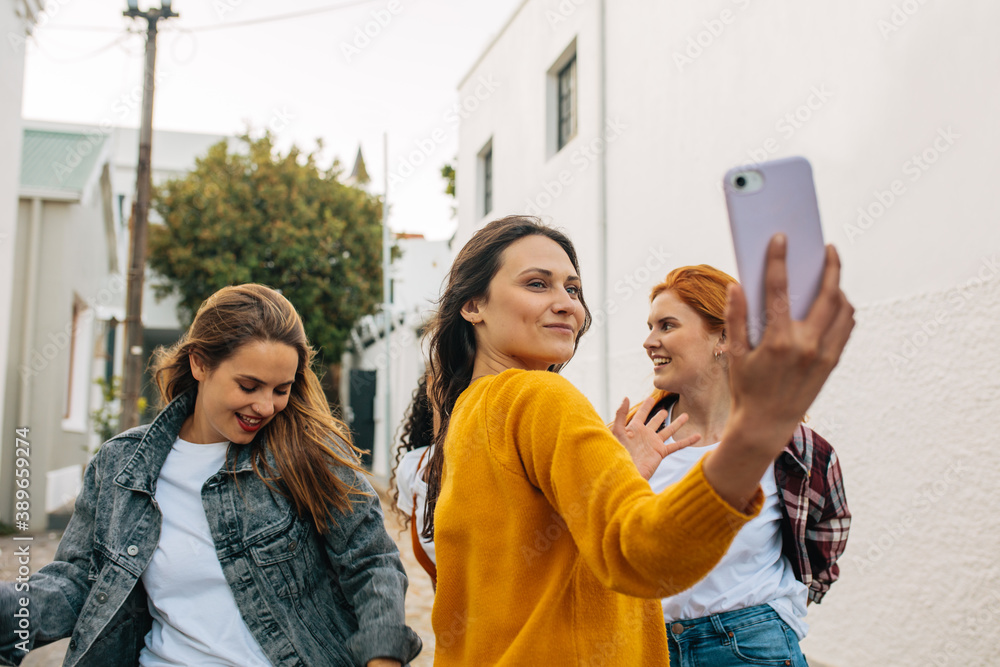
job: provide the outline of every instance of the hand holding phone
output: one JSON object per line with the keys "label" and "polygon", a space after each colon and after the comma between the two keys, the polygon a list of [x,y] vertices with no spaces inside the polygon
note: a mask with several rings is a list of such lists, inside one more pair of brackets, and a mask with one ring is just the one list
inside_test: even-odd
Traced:
{"label": "hand holding phone", "polygon": [[759,344],[769,316],[764,292],[765,259],[769,241],[775,234],[783,233],[787,240],[788,297],[786,304],[777,307],[788,307],[793,320],[804,320],[819,291],[825,260],[825,250],[811,166],[804,157],[792,157],[729,170],[724,177],[724,188],[732,233],[739,277],[747,302],[749,343],[755,347]]}

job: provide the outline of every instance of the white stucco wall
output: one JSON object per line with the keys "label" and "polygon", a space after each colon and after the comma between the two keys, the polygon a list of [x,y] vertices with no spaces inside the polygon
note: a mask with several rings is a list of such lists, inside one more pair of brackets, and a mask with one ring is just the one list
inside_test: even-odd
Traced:
{"label": "white stucco wall", "polygon": [[[643,396],[651,387],[649,362],[642,350],[649,288],[675,266],[705,262],[736,274],[719,180],[733,165],[802,153],[813,163],[826,238],[842,252],[845,290],[858,308],[858,327],[840,365],[810,412],[812,426],[831,440],[840,454],[855,522],[839,581],[822,605],[810,607],[811,632],[803,646],[810,657],[832,666],[933,665],[995,665],[1000,599],[995,480],[1000,463],[988,435],[1000,427],[999,352],[989,336],[1000,320],[1000,206],[993,195],[994,157],[1000,150],[1000,90],[992,83],[1000,62],[1000,46],[989,32],[1000,20],[1000,6],[983,1],[949,4],[908,1],[761,4],[748,0],[687,4],[623,0],[607,8],[607,119],[615,123],[615,140],[607,143],[608,304],[594,303],[598,169],[572,170],[570,183],[539,212],[571,234],[580,251],[583,277],[592,309],[610,313],[610,402]],[[568,159],[595,134],[597,1],[529,0],[471,70],[457,92],[461,104],[484,76],[501,84],[460,124],[458,248],[485,220],[529,209],[573,162]],[[544,156],[544,72],[575,35],[578,51],[580,136],[552,159]],[[594,401],[601,395],[596,368],[604,359],[592,334],[565,373]],[[493,137],[495,213],[484,219],[477,216],[476,155]]]}
{"label": "white stucco wall", "polygon": [[[23,83],[25,25],[15,12],[15,6],[24,3],[9,1],[0,2],[0,34],[4,42],[0,48],[0,134],[0,435],[4,450],[15,443],[10,435],[16,425],[7,423],[3,416],[16,398],[6,396],[5,370],[10,362],[10,329],[14,324],[12,316],[16,243],[16,232],[22,132],[20,118]],[[9,499],[0,499],[0,513],[7,514]],[[4,455],[0,460],[0,476],[4,475],[2,467],[9,464],[8,458]]]}
{"label": "white stucco wall", "polygon": [[[453,247],[456,253],[475,230],[490,220],[511,214],[528,213],[540,216],[571,234],[581,266],[581,277],[592,284],[597,280],[598,250],[596,195],[599,184],[599,154],[589,148],[594,140],[603,135],[597,111],[599,99],[594,74],[598,65],[597,2],[588,2],[553,19],[555,2],[526,2],[512,18],[509,25],[460,84],[457,101],[463,111],[460,129],[456,190],[459,195],[459,224]],[[547,100],[547,72],[576,38],[577,47],[578,93],[578,134],[561,150],[550,157]],[[564,373],[579,386],[586,387],[590,400],[598,400],[599,389],[598,340],[600,324],[596,324],[581,344],[577,357]],[[478,159],[479,151],[493,138],[493,212],[481,217]]]}
{"label": "white stucco wall", "polygon": [[452,253],[447,240],[430,241],[423,238],[400,238],[395,241],[403,256],[392,263],[391,274],[393,281],[393,302],[396,309],[429,314],[433,309],[433,305],[440,293],[441,288],[451,264]]}
{"label": "white stucco wall", "polygon": [[840,455],[849,502],[854,514],[850,543],[841,564],[841,578],[822,605],[809,608],[813,630],[803,645],[808,655],[839,666],[922,665],[996,665],[1000,633],[1000,574],[996,554],[1000,544],[1000,516],[997,512],[997,474],[1000,469],[1000,453],[990,435],[997,430],[1000,386],[994,333],[1000,323],[1000,265],[993,256],[968,272],[968,278],[949,290],[867,305],[858,310],[856,332],[839,368],[810,412],[819,430],[827,434]]}

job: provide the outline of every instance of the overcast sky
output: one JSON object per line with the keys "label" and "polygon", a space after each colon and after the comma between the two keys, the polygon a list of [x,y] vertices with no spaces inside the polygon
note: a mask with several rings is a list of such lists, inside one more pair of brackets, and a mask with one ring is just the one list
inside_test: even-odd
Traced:
{"label": "overcast sky", "polygon": [[[448,238],[455,228],[450,199],[445,196],[439,167],[457,154],[457,126],[446,119],[446,112],[457,100],[456,86],[522,0],[463,1],[459,0],[290,0],[280,3],[257,0],[174,0],[173,9],[181,16],[163,23],[158,45],[154,128],[220,134],[239,134],[249,123],[255,130],[272,127],[283,150],[293,143],[311,151],[318,136],[324,140],[324,165],[337,156],[349,170],[360,143],[376,191],[383,191],[383,133],[388,133],[390,174],[400,173],[401,163],[421,145],[427,157],[411,176],[392,180],[390,226],[397,231],[422,232],[429,238]],[[123,18],[126,0],[50,0],[51,15],[43,16],[27,49],[23,104],[24,118],[76,123],[139,126],[141,83],[145,22]],[[240,26],[244,22],[336,7],[331,11]]]}

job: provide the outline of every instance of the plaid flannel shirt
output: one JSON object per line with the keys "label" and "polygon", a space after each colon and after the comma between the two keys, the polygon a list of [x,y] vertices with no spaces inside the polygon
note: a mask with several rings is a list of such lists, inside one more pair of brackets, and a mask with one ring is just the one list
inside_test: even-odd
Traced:
{"label": "plaid flannel shirt", "polygon": [[[839,575],[838,560],[845,550],[851,521],[838,458],[835,451],[828,442],[805,425],[800,424],[774,466],[776,485],[781,495],[782,525],[782,552],[790,561],[796,578],[807,587],[809,600],[818,604]],[[650,419],[661,409],[668,410],[677,399],[677,394],[669,394],[658,402],[650,412]]]}
{"label": "plaid flannel shirt", "polygon": [[789,560],[798,579],[807,586],[809,599],[818,604],[840,574],[837,562],[846,547],[852,515],[848,509],[840,465],[835,451],[827,441],[804,425],[799,424],[791,440],[774,465],[776,484],[782,499],[782,551]]}

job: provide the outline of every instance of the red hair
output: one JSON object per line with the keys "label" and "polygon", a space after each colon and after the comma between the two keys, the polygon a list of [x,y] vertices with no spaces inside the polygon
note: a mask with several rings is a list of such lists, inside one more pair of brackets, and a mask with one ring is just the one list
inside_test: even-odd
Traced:
{"label": "red hair", "polygon": [[[709,265],[700,265],[679,267],[671,271],[662,282],[653,287],[650,294],[650,302],[664,292],[671,292],[700,315],[709,333],[716,334],[724,331],[728,284],[738,283],[732,276]],[[655,388],[651,394],[658,404],[672,393]],[[639,406],[634,406],[627,417],[631,419]]]}

